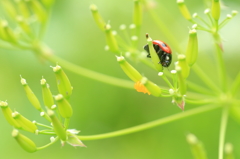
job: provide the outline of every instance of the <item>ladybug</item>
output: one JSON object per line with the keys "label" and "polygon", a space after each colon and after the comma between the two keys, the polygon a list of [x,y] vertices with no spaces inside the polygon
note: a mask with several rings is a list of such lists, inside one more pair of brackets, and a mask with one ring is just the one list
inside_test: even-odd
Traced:
{"label": "ladybug", "polygon": [[[160,40],[153,40],[153,46],[160,60],[159,63],[164,67],[169,67],[171,63],[172,59],[172,52],[169,46],[164,42]],[[151,56],[149,50],[149,46],[147,45],[145,45],[144,48],[148,53],[147,57],[150,58],[151,58]]]}

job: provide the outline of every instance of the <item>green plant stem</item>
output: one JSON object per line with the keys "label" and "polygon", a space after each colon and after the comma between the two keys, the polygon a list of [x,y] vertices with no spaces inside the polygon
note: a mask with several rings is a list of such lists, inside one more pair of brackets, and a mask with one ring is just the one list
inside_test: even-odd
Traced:
{"label": "green plant stem", "polygon": [[194,83],[190,81],[187,81],[187,84],[188,88],[189,88],[199,93],[201,93],[205,95],[209,95],[214,96],[215,95],[214,92],[208,89],[204,88],[201,86]]}
{"label": "green plant stem", "polygon": [[56,133],[54,132],[50,132],[46,131],[42,130],[44,131],[39,131],[38,134],[51,135],[56,135]]}
{"label": "green plant stem", "polygon": [[77,137],[81,140],[93,140],[102,139],[124,135],[133,133],[141,131],[155,127],[161,125],[184,118],[197,114],[213,110],[220,107],[219,105],[210,106],[208,105],[206,106],[204,106],[190,110],[176,114],[160,119],[150,122],[144,124],[121,130],[103,134],[86,136],[79,136]]}
{"label": "green plant stem", "polygon": [[221,122],[220,128],[219,143],[219,158],[217,159],[223,159],[224,145],[226,131],[228,116],[228,108],[229,110],[228,106],[224,106],[222,113]]}
{"label": "green plant stem", "polygon": [[54,141],[49,143],[50,144],[47,144],[41,147],[38,147],[37,150],[41,150],[48,147],[53,144],[59,140],[59,137],[56,137]]}
{"label": "green plant stem", "polygon": [[189,22],[191,22],[193,24],[197,24],[197,26],[205,30],[209,30],[203,26],[192,19],[190,19]]}
{"label": "green plant stem", "polygon": [[220,49],[221,45],[220,47],[221,44],[222,46],[219,35],[218,34],[214,34],[215,44],[217,56],[217,60],[218,64],[217,69],[218,67],[219,76],[221,87],[224,92],[226,92],[227,88],[227,84],[226,71],[225,65],[223,59],[223,52],[221,47]]}
{"label": "green plant stem", "polygon": [[201,68],[196,64],[192,67],[192,68],[202,81],[210,88],[215,91],[219,93],[220,92],[221,92],[219,88],[217,86],[212,79],[208,78],[210,77],[206,75],[205,72],[203,72]]}
{"label": "green plant stem", "polygon": [[223,20],[219,25],[219,29],[223,28],[231,19],[227,18]]}
{"label": "green plant stem", "polygon": [[239,90],[240,86],[240,71],[232,84],[231,88],[231,92],[234,97],[235,96]]}
{"label": "green plant stem", "polygon": [[44,124],[38,123],[36,122],[35,124],[39,126],[46,127],[44,128],[54,129],[52,127]]}
{"label": "green plant stem", "polygon": [[189,104],[200,105],[213,104],[215,100],[216,102],[216,99],[199,99],[201,100],[197,99],[185,98],[185,102]]}
{"label": "green plant stem", "polygon": [[53,63],[57,63],[67,70],[76,74],[92,79],[105,83],[120,87],[131,89],[135,88],[134,87],[134,83],[132,81],[121,79],[114,77],[106,75],[90,70],[74,64],[58,57],[50,53],[45,51],[41,46],[36,45],[34,51],[38,54],[43,58]]}
{"label": "green plant stem", "polygon": [[210,14],[210,12],[206,14],[211,24],[214,26],[214,22]]}
{"label": "green plant stem", "polygon": [[66,130],[67,130],[69,126],[70,120],[70,118],[66,118],[64,122],[65,131]]}
{"label": "green plant stem", "polygon": [[211,28],[211,26],[203,19],[199,16],[195,17],[197,18],[201,21],[207,26],[209,27],[207,28]]}

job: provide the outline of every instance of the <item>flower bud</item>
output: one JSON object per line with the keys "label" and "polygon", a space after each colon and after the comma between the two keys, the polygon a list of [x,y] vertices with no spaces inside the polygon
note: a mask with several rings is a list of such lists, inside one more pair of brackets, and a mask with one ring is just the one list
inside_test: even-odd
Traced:
{"label": "flower bud", "polygon": [[59,95],[55,96],[55,99],[57,103],[59,112],[62,117],[65,118],[69,118],[71,117],[73,113],[72,108],[70,104],[63,96],[64,95],[58,94]]}
{"label": "flower bud", "polygon": [[106,24],[104,20],[100,14],[99,15],[98,9],[96,5],[92,4],[91,6],[90,4],[90,9],[92,13],[94,19],[99,28],[103,31],[105,31],[105,28]]}
{"label": "flower bud", "polygon": [[32,0],[30,1],[29,1],[33,10],[34,14],[36,14],[37,18],[38,18],[39,22],[43,24],[46,23],[48,15],[46,11],[43,7],[41,3],[37,0]]}
{"label": "flower bud", "polygon": [[79,136],[69,133],[67,141],[67,143],[74,147],[78,147],[76,146],[82,147],[86,147],[83,143],[78,137]]}
{"label": "flower bud", "polygon": [[69,99],[72,93],[72,87],[70,82],[67,76],[63,70],[62,70],[61,66],[57,65],[55,66],[57,67],[53,67],[53,70],[55,74],[57,82],[58,89],[60,93],[61,94],[67,99]]}
{"label": "flower bud", "polygon": [[117,57],[117,61],[118,61],[122,69],[125,73],[132,81],[136,82],[141,80],[142,79],[142,75],[132,66],[127,62],[123,56],[119,56],[121,57]]}
{"label": "flower bud", "polygon": [[13,118],[21,125],[22,129],[28,131],[32,133],[35,133],[36,129],[37,131],[37,126],[32,122],[17,112],[16,111],[12,113]]}
{"label": "flower bud", "polygon": [[206,152],[203,146],[202,142],[200,142],[194,134],[188,134],[187,137],[187,141],[189,144],[191,148],[191,150],[193,154],[194,158],[196,158],[207,159]]}
{"label": "flower bud", "polygon": [[52,121],[52,124],[54,128],[54,130],[61,140],[66,141],[67,139],[67,135],[65,130],[64,130],[63,126],[55,115],[54,112],[55,111],[49,110],[48,109],[48,114]]}
{"label": "flower bud", "polygon": [[153,44],[152,40],[148,34],[146,34],[147,42],[148,42],[149,52],[151,56],[152,61],[157,71],[161,72],[163,71],[163,67],[159,64],[161,62],[153,46]]}
{"label": "flower bud", "polygon": [[234,10],[232,12],[232,17],[236,16],[238,13],[238,11]]}
{"label": "flower bud", "polygon": [[181,67],[181,73],[184,79],[185,77],[185,79],[189,76],[190,70],[190,69],[188,65],[186,60],[186,56],[182,54],[180,55],[178,55],[178,66]]}
{"label": "flower bud", "polygon": [[105,32],[107,44],[109,46],[109,50],[117,55],[121,54],[120,53],[119,49],[118,44],[114,35],[113,34],[111,27],[108,23],[105,27]]}
{"label": "flower bud", "polygon": [[179,90],[179,91],[181,95],[185,95],[187,90],[186,84],[186,80],[184,78],[182,74],[183,74],[182,71],[181,67],[179,66],[177,66],[176,69],[178,78]]}
{"label": "flower bud", "polygon": [[225,154],[225,159],[234,159],[233,150],[233,145],[230,143],[226,143],[224,147],[224,151],[226,155]]}
{"label": "flower bud", "polygon": [[28,85],[26,81],[27,80],[21,77],[21,83],[23,86],[26,94],[30,102],[37,110],[42,111],[42,109],[40,103],[38,99],[35,95],[31,89]]}
{"label": "flower bud", "polygon": [[214,20],[218,21],[220,17],[221,8],[220,10],[220,1],[218,0],[212,0],[212,4],[211,11],[213,19],[216,19]]}
{"label": "flower bud", "polygon": [[12,131],[12,135],[23,149],[26,151],[31,153],[37,151],[37,148],[34,142],[30,139],[18,132],[19,131],[15,129]]}
{"label": "flower bud", "polygon": [[12,111],[10,107],[9,107],[7,102],[1,101],[0,102],[0,106],[4,115],[5,119],[9,122],[8,123],[16,128],[20,129],[21,127],[21,126],[12,116]]}
{"label": "flower bud", "polygon": [[140,27],[142,24],[142,9],[140,0],[134,0],[134,10],[133,17],[133,21],[136,26],[136,27]]}
{"label": "flower bud", "polygon": [[42,93],[44,104],[44,105],[50,109],[51,109],[51,108],[54,104],[53,96],[49,88],[49,85],[47,84],[45,79],[41,79],[40,82],[42,86]]}
{"label": "flower bud", "polygon": [[161,91],[160,87],[157,86],[157,85],[150,81],[145,77],[144,76],[141,80],[141,82],[153,96],[159,97],[160,96],[162,91]]}
{"label": "flower bud", "polygon": [[206,14],[206,15],[210,13],[210,9],[208,8],[204,10],[204,14]]}
{"label": "flower bud", "polygon": [[185,19],[190,20],[192,19],[191,15],[189,11],[184,2],[184,0],[177,0],[177,3],[180,11]]}
{"label": "flower bud", "polygon": [[189,38],[186,54],[186,60],[188,64],[190,67],[196,62],[198,55],[198,42],[197,33],[195,29],[193,29],[189,31]]}
{"label": "flower bud", "polygon": [[43,117],[50,122],[51,122],[51,120],[49,116],[47,114],[47,112],[46,114],[43,110],[41,113],[40,111],[40,116]]}
{"label": "flower bud", "polygon": [[121,24],[119,27],[120,30],[126,30],[126,25],[125,24]]}
{"label": "flower bud", "polygon": [[184,110],[185,104],[184,96],[178,95],[177,95],[173,96],[172,104],[173,103],[175,103],[180,109]]}

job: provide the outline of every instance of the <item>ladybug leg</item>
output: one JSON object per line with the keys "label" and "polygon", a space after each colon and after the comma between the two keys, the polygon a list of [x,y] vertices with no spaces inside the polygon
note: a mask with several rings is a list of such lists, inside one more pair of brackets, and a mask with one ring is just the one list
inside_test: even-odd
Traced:
{"label": "ladybug leg", "polygon": [[146,45],[145,44],[144,49],[148,54],[147,57],[150,58],[151,58],[151,56],[149,51],[149,47],[150,46]]}

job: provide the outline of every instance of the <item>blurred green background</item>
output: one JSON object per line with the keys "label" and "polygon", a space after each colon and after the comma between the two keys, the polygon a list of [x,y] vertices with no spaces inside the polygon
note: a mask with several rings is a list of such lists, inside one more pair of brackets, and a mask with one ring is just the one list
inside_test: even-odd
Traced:
{"label": "blurred green background", "polygon": [[[210,159],[217,158],[220,119],[222,110],[216,110],[169,123],[158,127],[125,136],[93,141],[83,141],[87,148],[74,148],[68,145],[61,147],[60,142],[48,148],[32,154],[25,152],[11,136],[12,128],[5,120],[2,114],[0,114],[0,130],[1,134],[0,145],[0,158],[7,159],[23,159],[30,158],[39,159],[46,158],[57,159],[72,158],[95,159],[159,159],[191,159],[192,155],[185,138],[186,134],[190,132],[196,135],[204,144]],[[113,28],[118,29],[120,24],[132,24],[133,1],[127,0],[116,1],[102,0],[72,0],[66,1],[60,0],[56,2],[44,41],[53,49],[56,55],[76,64],[101,73],[124,79],[128,79],[119,66],[114,55],[109,52],[104,51],[105,37],[95,24],[88,6],[93,3],[97,5],[104,19],[109,20]],[[71,101],[75,113],[71,119],[70,128],[75,128],[81,131],[80,135],[91,135],[123,129],[181,112],[177,106],[171,103],[171,98],[158,98],[139,93],[135,91],[104,84],[66,71],[74,88],[73,95]],[[43,75],[51,86],[53,94],[57,94],[55,78],[49,62],[39,60],[32,52],[19,52],[0,50],[1,57],[0,68],[0,99],[8,101],[10,107],[17,110],[31,120],[45,122],[30,104],[20,83],[20,74],[24,77],[38,97],[41,98],[41,91],[40,80]],[[176,0],[156,0],[156,11],[175,36],[183,50],[185,50],[188,37],[188,28],[192,25],[181,16],[176,4]],[[239,48],[240,18],[238,14],[221,32],[224,42],[224,55],[230,82],[239,71],[240,50]],[[216,80],[216,69],[214,61],[214,50],[212,38],[208,33],[198,31],[200,53],[198,62],[206,71],[209,76]],[[163,34],[152,20],[147,12],[144,12],[143,26],[139,49],[146,44],[144,34],[149,33],[153,39],[160,39],[167,42]],[[234,145],[236,158],[240,158],[240,125],[230,117],[226,135],[226,142],[230,142]],[[156,76],[156,72],[139,63],[133,64],[139,71],[161,86],[165,84]],[[205,7],[204,0],[185,0],[191,13],[198,12],[202,17]],[[240,11],[240,0],[225,0],[222,15],[223,19],[232,9]],[[49,142],[49,136],[26,134],[33,139],[39,147]],[[197,106],[185,105],[186,111]],[[199,82],[194,74],[190,78],[195,82]],[[174,55],[176,51],[172,48]]]}

